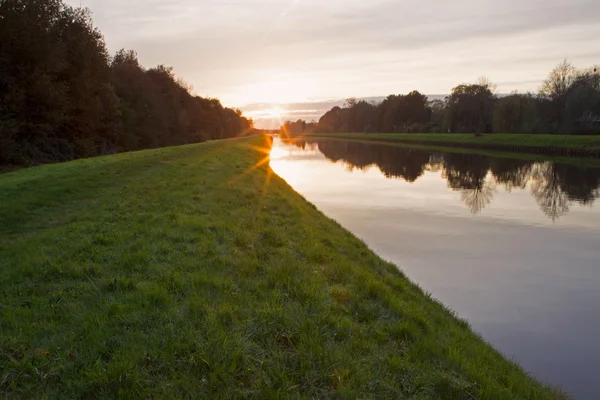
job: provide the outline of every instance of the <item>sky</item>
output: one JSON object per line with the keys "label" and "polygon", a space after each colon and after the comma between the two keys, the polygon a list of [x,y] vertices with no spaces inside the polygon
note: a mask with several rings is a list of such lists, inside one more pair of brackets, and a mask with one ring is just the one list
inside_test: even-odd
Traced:
{"label": "sky", "polygon": [[[177,74],[192,86],[198,95],[219,98],[225,106],[239,107],[254,117],[263,113],[277,118],[289,113],[287,103],[296,103],[315,114],[322,112],[309,104],[353,97],[381,96],[418,90],[426,94],[448,94],[456,84],[475,81],[479,76],[486,76],[498,85],[499,92],[535,91],[551,69],[565,58],[581,68],[600,63],[600,1],[594,0],[238,0],[81,0],[82,5],[91,9],[95,23],[103,33],[111,53],[122,48],[137,50],[141,63],[148,67],[163,64],[173,66]],[[80,0],[66,0],[69,4],[80,6]]]}

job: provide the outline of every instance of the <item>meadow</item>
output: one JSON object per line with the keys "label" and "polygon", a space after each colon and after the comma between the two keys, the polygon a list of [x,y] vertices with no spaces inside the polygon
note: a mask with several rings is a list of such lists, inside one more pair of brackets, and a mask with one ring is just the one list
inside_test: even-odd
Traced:
{"label": "meadow", "polygon": [[363,242],[322,214],[270,170],[268,156],[271,139],[264,136],[113,155],[25,169],[0,175],[0,327],[0,398],[266,398],[561,399],[566,395],[536,381],[474,334],[467,324],[410,282],[397,267],[376,256]]}

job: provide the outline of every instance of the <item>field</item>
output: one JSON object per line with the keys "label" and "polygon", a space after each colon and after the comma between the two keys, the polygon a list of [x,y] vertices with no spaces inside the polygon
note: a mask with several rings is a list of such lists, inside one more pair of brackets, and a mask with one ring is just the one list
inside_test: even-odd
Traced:
{"label": "field", "polygon": [[0,398],[329,398],[558,399],[566,396],[535,381],[472,333],[470,327],[409,282],[395,266],[381,260],[359,240],[315,209],[270,170],[268,160],[269,137],[257,137],[138,152],[38,167],[0,175],[0,329]]}
{"label": "field", "polygon": [[337,133],[333,134],[311,134],[307,136],[316,136],[346,138],[394,139],[401,141],[429,141],[439,143],[457,143],[468,144],[472,143],[494,145],[508,145],[530,147],[541,147],[571,149],[584,150],[600,150],[600,135],[590,136],[559,135],[541,134],[487,134],[480,137],[476,137],[472,134],[439,134],[433,133],[421,134],[417,133],[413,134],[375,134],[353,133]]}

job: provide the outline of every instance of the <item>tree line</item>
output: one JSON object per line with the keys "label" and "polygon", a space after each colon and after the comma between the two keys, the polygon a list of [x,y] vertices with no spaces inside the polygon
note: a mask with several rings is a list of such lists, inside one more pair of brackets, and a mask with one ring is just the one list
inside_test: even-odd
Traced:
{"label": "tree line", "polygon": [[118,152],[184,144],[231,137],[250,132],[253,127],[252,121],[243,117],[241,111],[223,107],[218,99],[204,98],[194,95],[187,84],[175,76],[172,68],[161,65],[147,70],[141,65],[134,50],[120,50],[114,57],[109,54],[102,33],[94,26],[88,9],[70,7],[59,0],[0,0],[0,164],[33,164],[63,161]]}
{"label": "tree line", "polygon": [[294,140],[288,141],[300,148],[313,147],[317,149],[331,161],[344,163],[348,168],[364,170],[371,166],[376,166],[387,178],[404,180],[413,183],[424,175],[426,171],[440,171],[449,188],[460,193],[462,200],[473,214],[479,213],[492,201],[498,185],[509,191],[516,189],[529,189],[544,215],[554,220],[567,214],[571,204],[592,205],[600,196],[600,168],[583,168],[571,165],[492,157],[476,154],[468,154],[433,152],[417,149],[366,143],[320,139],[318,140]]}
{"label": "tree line", "polygon": [[432,100],[415,90],[405,95],[391,95],[378,104],[362,100],[348,99],[343,107],[336,106],[323,115],[318,122],[288,121],[280,129],[285,134],[353,132],[376,133],[435,133],[455,132],[482,133],[550,133],[573,134],[600,134],[600,69],[596,67],[579,70],[565,60],[552,70],[537,93],[513,93],[509,95],[498,95],[496,86],[486,78],[480,78],[476,83],[459,85],[443,100]]}

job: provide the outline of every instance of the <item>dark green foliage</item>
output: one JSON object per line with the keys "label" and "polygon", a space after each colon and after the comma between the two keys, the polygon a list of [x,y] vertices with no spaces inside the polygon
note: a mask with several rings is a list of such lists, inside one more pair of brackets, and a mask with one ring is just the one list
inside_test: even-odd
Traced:
{"label": "dark green foliage", "polygon": [[122,151],[198,142],[209,139],[233,137],[249,131],[253,124],[237,111],[225,108],[216,100],[194,97],[186,86],[175,77],[171,68],[160,66],[146,71],[139,63],[135,52],[122,50],[111,60],[101,33],[94,27],[88,10],[71,8],[59,0],[0,0],[0,164],[32,164],[61,161]]}
{"label": "dark green foliage", "polygon": [[513,94],[498,99],[495,103],[493,114],[493,128],[495,132],[528,133],[534,133],[543,132],[543,128],[539,132],[540,124],[537,117],[537,102],[536,98],[529,94],[524,95],[520,94]]}
{"label": "dark green foliage", "polygon": [[446,125],[453,132],[492,132],[492,127],[493,111],[495,96],[488,86],[484,84],[461,84],[453,89],[451,94],[447,99]]}
{"label": "dark green foliage", "polygon": [[377,110],[377,123],[374,125],[380,128],[376,131],[385,132],[410,132],[414,125],[424,125],[429,121],[431,112],[427,106],[427,97],[416,91],[413,91],[406,95],[392,95],[385,99],[379,106]]}
{"label": "dark green foliage", "polygon": [[[600,125],[600,90],[588,85],[583,85],[572,88],[566,99],[563,126],[565,133],[572,134],[594,134],[598,132],[598,125]],[[593,121],[597,121],[595,124]]]}
{"label": "dark green foliage", "polygon": [[285,136],[292,135],[296,135],[308,132],[313,132],[316,130],[317,124],[314,122],[307,123],[306,121],[302,120],[297,120],[296,122],[286,121],[282,127],[281,126],[281,131],[285,133]]}
{"label": "dark green foliage", "polygon": [[415,91],[405,95],[390,95],[381,104],[373,104],[363,100],[348,99],[344,108],[335,107],[324,115],[316,126],[309,130],[323,133],[344,132],[401,132],[422,131],[430,121],[432,112],[428,105],[427,97]]}
{"label": "dark green foliage", "polygon": [[341,132],[345,132],[342,129],[344,123],[342,119],[342,109],[337,106],[324,114],[320,119],[318,125],[318,132],[324,133]]}

